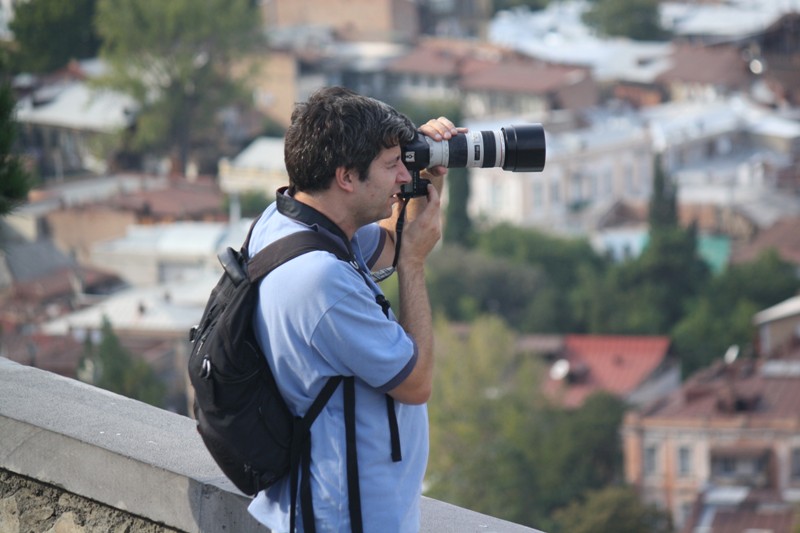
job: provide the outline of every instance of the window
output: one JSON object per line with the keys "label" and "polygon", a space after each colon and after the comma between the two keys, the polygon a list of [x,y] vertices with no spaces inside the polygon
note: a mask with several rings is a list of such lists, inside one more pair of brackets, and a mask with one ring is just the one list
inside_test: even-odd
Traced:
{"label": "window", "polygon": [[560,187],[558,182],[551,183],[550,196],[551,204],[559,204],[561,201],[560,196]]}
{"label": "window", "polygon": [[793,482],[800,482],[800,448],[793,448],[791,452],[791,464],[790,477]]}
{"label": "window", "polygon": [[734,475],[736,471],[736,462],[734,458],[730,457],[721,457],[717,462],[717,471],[719,475],[729,477]]}
{"label": "window", "polygon": [[541,207],[544,203],[544,199],[543,188],[541,183],[533,183],[533,207]]}
{"label": "window", "polygon": [[644,453],[644,475],[653,475],[656,473],[656,469],[657,449],[655,445],[650,445],[645,448]]}
{"label": "window", "polygon": [[681,446],[678,451],[678,475],[682,477],[688,476],[691,471],[691,448],[688,446]]}

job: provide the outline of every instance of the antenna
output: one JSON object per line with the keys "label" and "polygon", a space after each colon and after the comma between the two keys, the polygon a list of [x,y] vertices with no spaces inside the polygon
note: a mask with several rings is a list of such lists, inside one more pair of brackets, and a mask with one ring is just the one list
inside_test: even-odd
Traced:
{"label": "antenna", "polygon": [[729,346],[724,355],[724,359],[725,363],[729,365],[733,363],[737,358],[739,354],[739,347],[740,346],[736,345]]}
{"label": "antenna", "polygon": [[564,379],[568,375],[570,368],[570,364],[568,360],[564,359],[558,359],[552,366],[550,370],[549,375],[552,380],[557,381]]}

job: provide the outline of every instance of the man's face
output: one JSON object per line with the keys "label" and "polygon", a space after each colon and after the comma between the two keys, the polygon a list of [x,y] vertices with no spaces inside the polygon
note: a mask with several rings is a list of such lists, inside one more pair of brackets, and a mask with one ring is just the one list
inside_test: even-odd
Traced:
{"label": "man's face", "polygon": [[359,181],[357,186],[360,195],[358,208],[362,225],[390,217],[392,213],[392,205],[399,201],[396,195],[401,191],[401,185],[411,182],[411,175],[401,160],[401,151],[399,145],[381,151],[368,168],[366,181]]}

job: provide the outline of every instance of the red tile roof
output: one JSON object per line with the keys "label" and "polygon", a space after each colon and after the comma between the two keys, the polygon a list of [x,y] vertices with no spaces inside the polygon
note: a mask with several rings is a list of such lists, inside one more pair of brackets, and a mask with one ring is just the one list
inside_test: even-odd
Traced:
{"label": "red tile roof", "polygon": [[502,58],[511,54],[508,50],[491,45],[475,43],[468,41],[444,39],[424,39],[409,53],[390,62],[387,67],[387,71],[397,73],[425,74],[439,76],[457,76],[481,64],[498,61]]}
{"label": "red tile roof", "polygon": [[586,68],[554,65],[532,60],[510,60],[492,64],[486,64],[484,67],[463,75],[460,82],[460,87],[464,90],[470,91],[475,90],[480,91],[487,90],[511,93],[522,93],[543,94],[564,87],[572,86],[591,76]]}
{"label": "red tile roof", "polygon": [[121,209],[133,210],[142,215],[152,217],[158,220],[195,220],[220,217],[226,215],[223,209],[223,201],[224,195],[216,184],[209,180],[199,179],[195,182],[177,180],[165,189],[141,191],[117,197],[108,202],[111,206]]}
{"label": "red tile roof", "polygon": [[490,45],[478,44],[466,41],[430,39],[422,41],[419,45],[406,55],[391,62],[387,67],[389,72],[442,76],[458,78],[460,87],[465,90],[487,90],[514,93],[528,93],[539,94],[575,84],[590,76],[589,70],[582,67],[551,64],[540,60],[523,57],[506,49]]}
{"label": "red tile roof", "polygon": [[658,81],[665,82],[674,82],[697,83],[720,85],[731,87],[742,87],[747,84],[749,77],[747,64],[737,48],[732,46],[705,46],[686,43],[677,44],[671,57],[672,67],[658,77]]}
{"label": "red tile roof", "polygon": [[667,359],[670,343],[669,338],[665,336],[613,336],[591,335],[566,335],[565,340],[565,349],[562,357],[570,362],[570,370],[576,372],[576,379],[556,380],[548,376],[545,385],[545,392],[559,398],[566,407],[578,407],[593,392],[606,391],[624,398],[642,385]]}

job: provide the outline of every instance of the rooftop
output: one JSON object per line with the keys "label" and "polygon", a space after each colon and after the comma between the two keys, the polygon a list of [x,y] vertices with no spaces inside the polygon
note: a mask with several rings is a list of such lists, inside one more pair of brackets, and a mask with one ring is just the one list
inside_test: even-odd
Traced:
{"label": "rooftop", "polygon": [[796,408],[800,403],[800,358],[796,355],[789,359],[759,359],[740,358],[730,363],[719,361],[694,375],[677,391],[643,411],[643,418],[650,421],[665,420],[680,421],[687,424],[721,424],[736,423],[738,427],[767,428],[777,424],[785,428],[791,427],[800,428],[800,414]]}
{"label": "rooftop", "polygon": [[652,376],[654,372],[666,362],[670,344],[668,337],[660,336],[571,335],[564,337],[564,348],[559,360],[553,366],[545,385],[545,392],[560,396],[564,405],[573,407],[581,405],[590,394],[599,391],[605,391],[624,398],[632,393]]}

